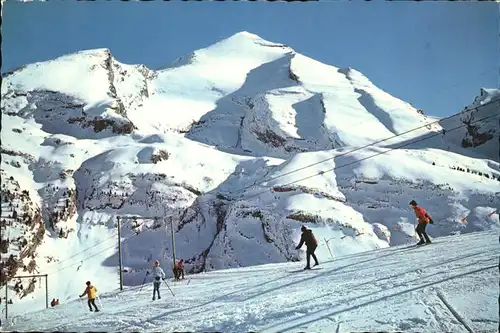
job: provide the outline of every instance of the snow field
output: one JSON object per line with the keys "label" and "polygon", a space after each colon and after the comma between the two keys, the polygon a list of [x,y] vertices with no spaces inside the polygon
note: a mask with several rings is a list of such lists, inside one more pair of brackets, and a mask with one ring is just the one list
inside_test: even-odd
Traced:
{"label": "snow field", "polygon": [[15,330],[29,330],[35,327],[43,331],[83,331],[91,329],[129,331],[231,331],[236,332],[257,331],[268,332],[329,331],[333,329],[339,332],[360,331],[384,331],[439,332],[444,331],[467,332],[461,320],[475,332],[495,330],[497,326],[498,264],[498,237],[495,233],[482,232],[441,238],[433,244],[421,247],[401,246],[354,254],[333,260],[321,257],[319,270],[301,271],[304,263],[284,263],[223,270],[189,276],[183,281],[169,284],[176,297],[171,295],[165,285],[161,286],[162,300],[151,302],[152,287],[150,282],[140,290],[140,286],[131,287],[122,292],[101,292],[102,310],[100,314],[89,313],[79,301],[64,302],[56,308],[34,312],[15,320]]}

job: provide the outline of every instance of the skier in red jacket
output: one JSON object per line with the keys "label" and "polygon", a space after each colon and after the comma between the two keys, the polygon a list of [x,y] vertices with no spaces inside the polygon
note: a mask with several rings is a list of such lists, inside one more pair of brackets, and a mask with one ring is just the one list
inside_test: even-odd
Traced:
{"label": "skier in red jacket", "polygon": [[184,260],[182,259],[175,265],[174,270],[174,275],[175,281],[179,281],[181,279],[181,275],[183,280],[184,278]]}
{"label": "skier in red jacket", "polygon": [[308,229],[304,226],[302,226],[301,229],[302,233],[300,242],[296,248],[297,250],[301,248],[304,243],[305,243],[307,248],[306,252],[307,256],[307,264],[304,270],[311,269],[310,266],[310,257],[312,256],[315,262],[314,266],[319,265],[319,263],[315,254],[314,253],[318,245],[313,233],[312,234],[312,230]]}
{"label": "skier in red jacket", "polygon": [[414,210],[415,214],[418,219],[418,224],[415,230],[420,238],[420,242],[417,243],[417,245],[429,244],[432,242],[431,241],[425,230],[427,225],[427,223],[429,223],[433,224],[433,220],[432,219],[428,214],[425,209],[417,205],[416,201],[412,200],[410,203],[411,208]]}

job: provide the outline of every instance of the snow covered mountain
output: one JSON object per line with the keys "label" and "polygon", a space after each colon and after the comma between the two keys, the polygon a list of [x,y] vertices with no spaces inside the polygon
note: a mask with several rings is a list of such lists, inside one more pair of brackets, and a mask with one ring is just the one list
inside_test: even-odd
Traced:
{"label": "snow covered mountain", "polygon": [[[2,193],[2,285],[7,276],[32,273],[50,273],[49,294],[67,300],[81,292],[81,281],[97,280],[102,291],[118,287],[116,216],[161,217],[142,220],[124,220],[121,229],[125,285],[134,284],[155,259],[160,259],[168,271],[172,261],[170,221],[174,227],[176,258],[184,258],[188,273],[235,267],[300,260],[302,254],[294,249],[303,223],[312,228],[320,241],[319,257],[340,256],[414,241],[414,217],[407,204],[413,198],[425,207],[437,223],[429,228],[432,237],[500,228],[498,214],[493,213],[500,205],[500,172],[498,152],[498,104],[490,103],[468,119],[465,111],[455,118],[438,121],[430,119],[411,106],[376,87],[359,71],[326,65],[302,55],[287,46],[267,41],[244,31],[180,59],[171,66],[154,71],[142,65],[125,65],[114,59],[108,49],[88,50],[23,67],[2,75]],[[24,287],[13,292],[13,309],[25,309],[28,301],[39,302],[42,292],[34,289],[39,280],[10,280],[11,289],[19,281]],[[498,90],[485,90],[470,108],[500,99]],[[484,114],[490,119],[475,123]]]}
{"label": "snow covered mountain", "polygon": [[[496,89],[481,89],[479,97],[478,95],[473,104],[467,107],[460,113],[460,117],[440,121],[443,128],[454,128],[465,125],[465,126],[447,136],[448,141],[465,148],[469,148],[477,153],[482,154],[495,161],[500,161],[500,118],[498,115],[500,108],[500,90]],[[490,117],[496,114],[496,117]],[[483,121],[478,121],[482,119],[486,119]],[[476,107],[484,105],[479,108]]]}

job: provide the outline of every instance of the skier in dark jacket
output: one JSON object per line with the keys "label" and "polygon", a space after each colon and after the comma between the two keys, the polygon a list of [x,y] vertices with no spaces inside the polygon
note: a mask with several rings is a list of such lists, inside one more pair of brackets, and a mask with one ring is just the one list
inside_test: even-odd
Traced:
{"label": "skier in dark jacket", "polygon": [[428,223],[434,224],[432,218],[430,217],[425,209],[417,205],[416,201],[412,200],[410,203],[411,208],[413,209],[415,214],[418,219],[418,224],[415,230],[419,236],[420,240],[416,245],[430,244],[431,241],[425,230]]}
{"label": "skier in dark jacket", "polygon": [[302,226],[301,229],[302,233],[300,242],[296,248],[297,250],[301,248],[304,243],[305,243],[307,248],[306,252],[307,256],[307,264],[304,270],[308,269],[312,269],[310,267],[310,257],[312,256],[315,262],[314,266],[319,265],[319,263],[315,254],[314,253],[318,245],[313,233],[312,234],[312,230],[308,229],[304,226]]}

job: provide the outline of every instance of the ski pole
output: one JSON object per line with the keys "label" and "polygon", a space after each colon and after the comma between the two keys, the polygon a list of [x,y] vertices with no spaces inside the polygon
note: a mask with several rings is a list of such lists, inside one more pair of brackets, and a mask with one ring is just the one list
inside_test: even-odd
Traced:
{"label": "ski pole", "polygon": [[142,289],[146,281],[147,276],[149,275],[149,271],[146,271],[146,274],[144,278],[140,289],[139,288],[139,292],[143,290]]}
{"label": "ski pole", "polygon": [[329,240],[328,240],[325,238],[324,237],[325,243],[332,259],[333,261],[334,259],[334,257],[330,249],[329,244]]}
{"label": "ski pole", "polygon": [[100,295],[96,295],[96,297],[98,300],[100,307],[103,308],[101,300],[99,296]]}
{"label": "ski pole", "polygon": [[175,297],[175,296],[172,290],[169,286],[165,280],[162,281],[166,284],[166,285],[174,297]]}
{"label": "ski pole", "polygon": [[81,304],[84,308],[85,310],[86,308],[83,302],[82,298],[79,298],[79,300]]}

